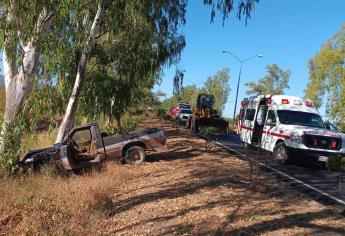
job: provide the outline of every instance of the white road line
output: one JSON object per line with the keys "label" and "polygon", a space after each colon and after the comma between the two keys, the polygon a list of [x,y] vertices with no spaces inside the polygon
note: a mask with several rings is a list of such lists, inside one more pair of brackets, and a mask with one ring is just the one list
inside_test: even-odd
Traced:
{"label": "white road line", "polygon": [[[275,169],[275,168],[264,164],[258,161],[256,161],[258,164],[266,168],[270,169],[270,170],[279,174],[302,185],[307,188],[311,189],[321,194],[322,195],[327,197],[335,201],[336,202],[345,206],[345,201],[342,200],[317,188],[294,177],[279,170]],[[215,141],[216,144],[222,147],[242,156],[243,157],[245,157],[246,156],[242,153],[238,152],[238,151],[228,147],[219,142]]]}

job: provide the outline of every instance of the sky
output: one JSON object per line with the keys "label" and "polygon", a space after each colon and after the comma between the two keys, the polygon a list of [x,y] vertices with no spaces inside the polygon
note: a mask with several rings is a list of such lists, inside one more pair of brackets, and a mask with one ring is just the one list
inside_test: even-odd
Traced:
{"label": "sky", "polygon": [[[251,18],[246,26],[244,21],[239,21],[235,16],[235,11],[222,27],[220,14],[214,23],[210,24],[210,7],[202,5],[203,0],[190,0],[187,12],[187,22],[180,32],[185,35],[187,44],[182,54],[178,68],[186,70],[183,86],[194,84],[201,87],[206,78],[215,74],[224,67],[230,67],[230,83],[231,91],[223,115],[231,118],[233,114],[240,63],[228,54],[222,54],[223,49],[229,50],[239,58],[244,59],[261,53],[263,58],[255,58],[245,63],[242,72],[239,92],[238,105],[244,97],[249,97],[244,92],[248,89],[244,84],[250,81],[256,81],[266,74],[265,66],[269,64],[275,63],[284,70],[288,69],[292,72],[289,84],[290,88],[286,90],[286,94],[304,97],[304,90],[308,81],[308,60],[318,52],[323,44],[334,35],[345,21],[345,0],[331,0],[327,1],[315,0],[291,0],[287,1],[277,0],[261,0],[256,6]],[[155,86],[154,90],[160,90],[166,93],[168,98],[172,95],[173,85],[173,78],[176,67],[164,68],[164,74],[161,84]],[[324,109],[320,108],[320,113],[324,116]]]}

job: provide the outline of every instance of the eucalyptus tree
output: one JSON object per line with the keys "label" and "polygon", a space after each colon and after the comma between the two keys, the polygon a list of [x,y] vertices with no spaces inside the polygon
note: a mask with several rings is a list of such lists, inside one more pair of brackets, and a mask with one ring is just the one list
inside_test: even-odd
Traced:
{"label": "eucalyptus tree", "polygon": [[[131,1],[123,2],[120,6],[115,3],[109,4],[105,9],[105,13],[101,23],[96,42],[91,53],[90,63],[87,68],[88,72],[85,78],[85,87],[82,93],[81,100],[82,105],[79,110],[84,114],[94,118],[106,112],[109,117],[115,116],[118,121],[125,109],[129,107],[134,100],[138,98],[146,88],[152,88],[154,84],[159,78],[161,68],[165,65],[169,66],[177,61],[181,52],[185,45],[184,37],[178,33],[179,26],[185,22],[185,1],[179,1],[179,5],[175,5],[175,1],[168,0],[166,1],[143,1],[139,2]],[[73,115],[63,120],[69,124],[65,127],[61,126],[57,140],[60,140],[67,127],[73,125]]]}
{"label": "eucalyptus tree", "polygon": [[[93,49],[100,25],[102,16],[105,14],[106,7],[110,2],[103,0],[98,0],[94,10],[92,6],[83,17],[82,26],[84,33],[85,37],[83,41],[82,51],[81,52],[78,63],[75,80],[74,84],[65,113],[57,135],[56,142],[61,142],[66,131],[72,127],[74,123],[75,115],[77,108],[78,101],[83,85],[85,79],[87,63],[90,56],[91,50]],[[93,17],[90,21],[90,15],[93,15]]]}
{"label": "eucalyptus tree", "polygon": [[68,14],[66,9],[72,8],[73,4],[66,1],[49,0],[43,1],[10,0],[10,1],[0,0],[0,49],[3,53],[3,61],[5,84],[6,101],[0,138],[0,152],[3,153],[4,149],[10,148],[11,144],[6,145],[6,137],[15,135],[14,140],[19,141],[21,132],[16,132],[16,120],[19,113],[27,101],[30,94],[35,84],[38,80],[38,76],[40,60],[40,55],[50,49],[52,45],[51,39],[53,39],[52,26],[54,21],[57,26],[61,26]]}
{"label": "eucalyptus tree", "polygon": [[176,69],[174,78],[173,79],[173,93],[174,95],[178,95],[180,94],[182,89],[183,89],[183,82],[185,71],[180,69]]}
{"label": "eucalyptus tree", "polygon": [[285,89],[289,88],[288,82],[291,74],[290,70],[284,70],[280,68],[277,64],[266,65],[267,74],[262,78],[261,78],[256,82],[249,82],[245,84],[245,85],[249,87],[250,89],[245,92],[248,94],[252,94],[256,95],[269,94],[275,95],[280,94],[284,94]]}
{"label": "eucalyptus tree", "polygon": [[[105,81],[88,79],[84,76],[87,81],[94,84],[86,87],[88,88],[96,88],[92,91],[87,89],[84,104],[103,104],[102,106],[97,106],[102,110],[104,106],[109,115],[114,114],[117,119],[138,93],[138,88],[148,88],[152,87],[163,66],[169,66],[176,63],[185,45],[184,36],[178,33],[179,27],[186,22],[185,16],[187,4],[187,0],[180,0],[150,1],[148,0],[139,2],[131,1],[117,1],[109,2],[104,10],[104,15],[100,27],[99,37],[96,41],[96,45],[103,45],[105,41],[113,43],[112,50],[108,46],[108,50],[113,52],[107,59],[103,66],[99,71],[108,72],[102,76],[108,79]],[[59,142],[68,128],[73,125],[79,93],[74,97],[75,91],[73,91],[61,126],[56,141]],[[218,9],[223,15],[223,22],[227,18],[229,13],[233,10],[234,5],[233,1],[215,0],[217,1],[205,0],[204,4],[212,6],[211,17],[212,22]],[[255,3],[259,1],[255,0],[240,0],[238,3],[238,19],[242,16],[248,19]],[[183,71],[177,71],[177,76],[174,81],[178,84],[182,85]],[[102,99],[94,93],[105,86],[107,86],[102,92]],[[94,116],[102,111],[90,112]],[[94,78],[99,78],[99,76],[91,76]],[[82,86],[80,86],[78,91],[81,91]]]}
{"label": "eucalyptus tree", "polygon": [[309,66],[309,79],[305,93],[305,97],[313,100],[315,106],[318,107],[325,106],[327,115],[343,130],[345,130],[345,63],[344,65],[345,57],[345,23],[335,35],[324,44],[320,50],[314,57],[310,59],[308,66]]}
{"label": "eucalyptus tree", "polygon": [[221,112],[224,108],[228,98],[230,91],[230,87],[229,83],[230,75],[229,76],[230,71],[229,68],[225,68],[219,71],[218,71],[216,75],[208,77],[208,78],[205,82],[204,89],[205,87],[206,92],[215,96],[215,103],[214,108],[219,111]]}

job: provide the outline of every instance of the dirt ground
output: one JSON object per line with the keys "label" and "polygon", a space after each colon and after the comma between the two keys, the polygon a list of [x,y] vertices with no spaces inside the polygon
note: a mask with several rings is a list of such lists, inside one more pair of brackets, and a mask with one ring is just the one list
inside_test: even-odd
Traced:
{"label": "dirt ground", "polygon": [[230,235],[263,234],[267,235],[326,234],[345,234],[345,221],[342,216],[291,189],[276,182],[273,177],[268,175],[264,176],[254,188],[249,182],[249,171],[248,164],[217,148],[208,153],[203,149],[204,141],[182,129],[178,132],[170,123],[164,125],[168,139],[166,147],[149,156],[146,164],[137,168],[144,169],[145,175],[125,186],[118,195],[114,196],[114,207],[111,212],[113,216],[108,221],[111,231],[105,231],[110,234],[115,233],[122,235],[190,235]]}
{"label": "dirt ground", "polygon": [[[110,235],[345,235],[345,222],[344,217],[331,208],[321,205],[287,186],[276,181],[273,176],[266,174],[253,186],[249,179],[249,167],[247,163],[218,148],[205,153],[204,141],[182,129],[178,131],[170,122],[161,122],[157,119],[151,118],[143,122],[142,126],[164,126],[168,145],[147,156],[147,163],[137,166],[118,166],[109,162],[103,172],[67,178],[45,177],[34,177],[14,182],[10,188],[8,183],[0,182],[0,210],[1,216],[0,233],[5,234],[34,234],[39,233],[81,235],[89,234]],[[35,187],[19,187],[30,180]],[[47,210],[47,203],[55,207],[56,211]],[[35,227],[32,219],[42,222]],[[26,199],[32,195],[36,196],[34,200]],[[45,204],[39,203],[45,198]],[[33,214],[35,210],[42,213]],[[71,200],[71,204],[63,203]],[[76,196],[70,193],[77,192]]]}

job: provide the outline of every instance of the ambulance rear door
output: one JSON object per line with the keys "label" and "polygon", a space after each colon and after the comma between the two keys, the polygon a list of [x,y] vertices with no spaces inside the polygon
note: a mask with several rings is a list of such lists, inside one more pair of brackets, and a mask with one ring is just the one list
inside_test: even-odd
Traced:
{"label": "ambulance rear door", "polygon": [[251,143],[253,133],[254,121],[255,116],[257,107],[257,102],[253,101],[250,101],[245,111],[244,118],[241,125],[241,140],[246,143],[251,144],[252,142]]}

